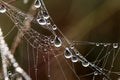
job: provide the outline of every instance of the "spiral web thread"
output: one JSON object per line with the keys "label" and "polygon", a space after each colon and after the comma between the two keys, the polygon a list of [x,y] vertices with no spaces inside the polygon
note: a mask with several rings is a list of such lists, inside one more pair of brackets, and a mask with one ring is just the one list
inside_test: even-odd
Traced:
{"label": "spiral web thread", "polygon": [[[96,80],[99,78],[101,80],[108,80],[115,79],[115,78],[119,80],[119,67],[115,66],[117,63],[119,56],[120,49],[119,47],[119,43],[102,43],[88,42],[82,41],[84,42],[76,41],[75,41],[71,43],[58,28],[57,26],[57,29],[52,28],[56,26],[53,21],[48,12],[42,0],[40,0],[40,3],[41,5],[38,12],[37,18],[33,19],[33,17],[29,15],[24,13],[18,9],[13,6],[2,1],[2,2],[7,10],[5,14],[14,22],[15,26],[16,27],[17,27],[19,31],[24,33],[23,36],[26,42],[27,50],[26,48],[27,54],[26,53],[28,66],[28,69],[25,71],[28,72],[29,76],[36,80],[38,80],[41,78],[38,76],[43,75],[40,73],[40,69],[42,64],[46,64],[48,79],[54,79],[55,76],[52,74],[53,72],[51,68],[52,64],[51,63],[54,58],[59,68],[60,72],[62,75],[63,79],[68,80],[74,80],[74,79],[69,79],[69,74],[65,70],[60,58],[61,58],[65,61],[66,65],[67,66],[69,71],[72,72],[75,77],[75,79],[76,80],[84,79],[84,78],[86,79],[92,76],[93,77],[89,79]],[[40,26],[52,32],[55,37],[57,36],[58,37],[59,35],[63,43],[65,40],[68,44],[66,45],[62,44],[61,49],[60,48],[56,48],[54,44],[55,44],[55,41],[50,36],[46,36],[37,32],[37,31],[31,28],[30,28],[26,31],[25,31],[23,23],[25,19],[30,19],[34,22],[40,24]],[[87,74],[88,73],[83,74],[83,73],[80,74],[75,70],[74,65],[74,61],[72,61],[73,63],[71,64],[72,63],[67,59],[65,57],[64,52],[66,52],[62,49],[66,49],[67,46],[72,52],[71,60],[73,59],[73,56],[78,56],[74,58],[79,61],[76,61],[82,63],[83,67],[87,67],[83,69],[88,69],[93,71],[89,71],[91,72]],[[84,45],[90,48],[86,54],[82,54],[74,47],[77,46],[81,46]],[[37,20],[41,18],[45,18],[45,23],[43,26],[43,24],[41,25]],[[44,17],[44,15],[40,12],[44,12],[42,11],[46,11],[49,17],[49,18]],[[93,55],[94,54],[96,55],[95,59],[91,60],[89,60]],[[33,62],[30,61],[31,57],[33,60]],[[96,51],[94,53],[94,50],[97,50],[98,49],[97,53]],[[32,68],[33,73],[32,75],[31,70]],[[56,32],[59,32],[59,34],[56,34]],[[116,71],[114,71],[114,67]],[[31,54],[32,56],[32,57],[30,56]],[[28,80],[27,78],[26,80]],[[12,32],[12,29],[11,30]],[[98,54],[95,54],[96,53]],[[42,60],[44,61],[41,61]]]}

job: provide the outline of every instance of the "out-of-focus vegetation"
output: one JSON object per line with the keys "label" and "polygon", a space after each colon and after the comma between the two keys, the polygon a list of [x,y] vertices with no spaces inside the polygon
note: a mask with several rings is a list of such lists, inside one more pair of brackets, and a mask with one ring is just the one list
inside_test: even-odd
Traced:
{"label": "out-of-focus vegetation", "polygon": [[[119,42],[120,28],[120,0],[44,0],[44,1],[49,12],[51,16],[60,29],[69,40],[82,40],[86,41],[105,42]],[[6,33],[13,27],[13,23],[11,21],[6,15],[2,14],[0,14],[0,25],[4,32],[4,34],[8,34]],[[11,4],[17,7],[23,11],[27,13],[28,10],[34,0],[29,0],[28,4],[23,4],[23,0],[18,0]],[[7,36],[6,40],[10,47],[17,32],[16,28],[8,38]],[[20,47],[17,51],[19,53],[20,50],[21,52],[21,48]],[[42,30],[38,32],[44,33]],[[48,30],[44,31],[47,32],[47,31]],[[23,56],[22,53],[21,56]],[[19,57],[18,58],[19,60]]]}

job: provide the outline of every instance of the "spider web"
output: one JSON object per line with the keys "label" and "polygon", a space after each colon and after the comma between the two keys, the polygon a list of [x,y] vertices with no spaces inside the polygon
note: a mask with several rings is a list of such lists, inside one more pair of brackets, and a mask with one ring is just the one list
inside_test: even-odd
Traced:
{"label": "spider web", "polygon": [[[52,23],[49,26],[48,24],[43,26],[39,25],[42,27],[52,32],[52,34],[53,32],[53,37],[41,34],[32,28],[28,28],[30,29],[26,31],[24,31],[24,20],[27,19],[33,19],[32,16],[29,15],[24,13],[20,10],[7,3],[3,2],[6,7],[7,11],[5,14],[13,21],[15,25],[8,33],[8,34],[4,36],[6,37],[12,32],[15,27],[17,27],[19,32],[23,32],[24,33],[23,37],[24,37],[21,42],[22,46],[22,52],[19,54],[23,54],[25,56],[21,56],[23,61],[21,65],[22,65],[23,68],[29,75],[33,80],[38,80],[42,79],[47,80],[60,80],[83,80],[87,79],[92,80],[110,80],[112,79],[119,80],[119,55],[120,50],[119,45],[119,43],[99,43],[83,41],[74,41],[71,43],[57,27],[58,34],[53,30],[52,31],[53,27],[54,24],[50,17],[48,21]],[[68,46],[70,50],[71,52],[72,50],[72,56],[75,55],[77,55],[77,59],[78,59],[77,63],[72,62],[70,59],[66,59],[64,55],[65,51],[65,48]],[[53,43],[54,38],[52,38],[56,35],[61,35],[61,37],[60,37],[63,42],[62,46],[60,48],[56,48]],[[42,12],[40,11],[42,10],[47,11],[43,2],[41,2],[42,6],[43,6],[42,9],[40,9],[38,13],[37,19],[38,19],[42,16],[41,15],[38,14]],[[67,45],[65,45],[66,41],[69,44]],[[12,73],[12,76],[15,75],[17,75]],[[32,21],[35,22],[36,19]],[[71,45],[73,46],[71,49]],[[14,78],[16,76],[12,77]],[[82,62],[82,66],[81,64]]]}

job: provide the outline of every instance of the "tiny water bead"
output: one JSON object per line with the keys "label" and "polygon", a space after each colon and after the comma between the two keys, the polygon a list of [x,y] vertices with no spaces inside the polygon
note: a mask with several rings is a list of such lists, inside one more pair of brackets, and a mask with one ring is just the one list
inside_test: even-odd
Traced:
{"label": "tiny water bead", "polygon": [[10,71],[8,71],[8,75],[11,76],[12,76],[12,72]]}
{"label": "tiny water bead", "polygon": [[41,3],[40,0],[35,0],[34,5],[36,8],[40,8],[41,7]]}
{"label": "tiny water bead", "polygon": [[0,13],[5,13],[6,11],[6,9],[4,5],[1,5],[0,8]]}
{"label": "tiny water bead", "polygon": [[37,22],[41,25],[42,25],[42,26],[47,24],[46,20],[44,18],[40,18],[36,20],[38,21]]}
{"label": "tiny water bead", "polygon": [[82,64],[83,67],[88,67],[89,66],[89,62],[87,61],[83,61]]}
{"label": "tiny water bead", "polygon": [[67,46],[65,49],[65,53],[64,54],[65,58],[69,59],[70,58],[72,57],[72,53]]}
{"label": "tiny water bead", "polygon": [[75,55],[74,54],[71,58],[71,61],[75,63],[76,62],[78,61],[78,57]]}
{"label": "tiny water bead", "polygon": [[98,72],[96,71],[95,70],[94,75],[98,75]]}
{"label": "tiny water bead", "polygon": [[74,46],[72,45],[69,46],[71,47],[69,48],[74,49]]}
{"label": "tiny water bead", "polygon": [[118,43],[113,43],[113,48],[118,48],[119,44],[118,46]]}
{"label": "tiny water bead", "polygon": [[106,43],[104,43],[104,47],[107,47],[109,45]]}
{"label": "tiny water bead", "polygon": [[54,41],[54,45],[55,47],[59,47],[63,44],[62,43],[61,39],[57,36],[55,36]]}
{"label": "tiny water bead", "polygon": [[57,30],[57,26],[54,24],[52,27],[53,30]]}
{"label": "tiny water bead", "polygon": [[52,23],[48,20],[46,20],[46,25],[50,25]]}
{"label": "tiny water bead", "polygon": [[100,43],[96,43],[96,46],[100,46]]}
{"label": "tiny water bead", "polygon": [[19,67],[17,67],[16,70],[17,72],[22,73],[23,73],[23,69]]}
{"label": "tiny water bead", "polygon": [[50,17],[47,11],[41,11],[42,15],[45,19],[48,19]]}

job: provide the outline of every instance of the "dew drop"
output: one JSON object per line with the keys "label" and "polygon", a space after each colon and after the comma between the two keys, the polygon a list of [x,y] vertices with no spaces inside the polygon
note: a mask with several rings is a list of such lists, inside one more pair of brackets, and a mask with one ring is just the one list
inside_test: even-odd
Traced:
{"label": "dew drop", "polygon": [[41,25],[42,25],[42,26],[47,24],[46,20],[44,18],[40,18],[36,20],[38,21],[37,22]]}
{"label": "dew drop", "polygon": [[76,51],[75,54],[78,55],[80,54],[79,51]]}
{"label": "dew drop", "polygon": [[69,46],[71,47],[69,48],[74,49],[74,46],[72,45]]}
{"label": "dew drop", "polygon": [[107,47],[109,45],[106,43],[104,43],[104,47]]}
{"label": "dew drop", "polygon": [[98,72],[96,71],[95,70],[94,75],[98,75]]}
{"label": "dew drop", "polygon": [[48,20],[46,20],[46,24],[49,25],[52,23]]}
{"label": "dew drop", "polygon": [[19,67],[17,67],[16,70],[17,72],[22,73],[23,73],[23,69]]}
{"label": "dew drop", "polygon": [[69,59],[70,58],[72,57],[72,53],[67,46],[65,49],[65,53],[64,54],[65,58]]}
{"label": "dew drop", "polygon": [[71,61],[75,63],[76,62],[78,61],[78,57],[75,55],[74,54],[71,58]]}
{"label": "dew drop", "polygon": [[50,17],[47,11],[41,11],[42,14],[45,19],[48,19]]}
{"label": "dew drop", "polygon": [[0,8],[0,13],[5,13],[6,11],[6,9],[4,5],[1,5]]}
{"label": "dew drop", "polygon": [[98,43],[96,43],[96,46],[100,46],[100,44]]}
{"label": "dew drop", "polygon": [[82,64],[84,67],[88,67],[89,66],[89,62],[85,61],[83,61]]}
{"label": "dew drop", "polygon": [[41,7],[41,3],[40,0],[35,0],[34,5],[36,8],[40,8]]}
{"label": "dew drop", "polygon": [[12,74],[12,72],[10,71],[8,71],[8,75],[11,76]]}
{"label": "dew drop", "polygon": [[118,46],[118,43],[113,43],[113,48],[118,48],[119,44]]}
{"label": "dew drop", "polygon": [[62,42],[60,38],[56,36],[55,35],[54,42],[55,47],[60,47],[62,44]]}
{"label": "dew drop", "polygon": [[53,30],[57,30],[57,26],[54,24],[52,27]]}
{"label": "dew drop", "polygon": [[54,43],[54,40],[52,39],[49,40],[51,41],[49,42]]}

